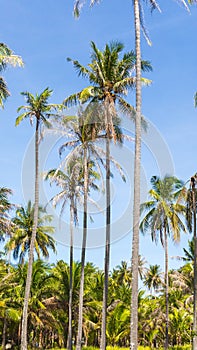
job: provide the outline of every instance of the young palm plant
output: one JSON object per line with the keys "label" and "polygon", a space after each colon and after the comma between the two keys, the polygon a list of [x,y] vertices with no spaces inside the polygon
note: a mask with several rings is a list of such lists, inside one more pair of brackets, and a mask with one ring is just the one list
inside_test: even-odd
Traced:
{"label": "young palm plant", "polygon": [[186,228],[182,220],[182,217],[185,213],[185,207],[179,200],[180,189],[182,188],[183,184],[181,181],[174,177],[166,176],[162,179],[154,175],[151,179],[152,188],[149,192],[150,200],[142,204],[141,207],[142,212],[145,211],[145,215],[142,220],[140,226],[142,233],[150,232],[153,241],[157,242],[159,236],[161,243],[165,250],[165,291],[166,313],[165,349],[168,349],[169,337],[169,294],[168,289],[169,285],[168,272],[168,236],[171,236],[174,242],[179,242],[180,238],[180,232],[182,231],[186,232]]}
{"label": "young palm plant", "polygon": [[22,92],[22,94],[26,99],[27,105],[20,106],[17,111],[18,113],[22,111],[24,112],[18,116],[16,120],[16,126],[18,126],[23,119],[29,118],[32,125],[34,118],[36,122],[35,143],[35,192],[34,209],[34,213],[32,233],[29,251],[28,266],[25,293],[23,312],[22,323],[21,348],[21,350],[27,350],[27,327],[28,305],[30,292],[32,273],[33,256],[37,230],[38,222],[39,200],[39,137],[42,124],[47,127],[50,127],[50,124],[47,118],[54,116],[54,111],[57,116],[57,110],[62,106],[55,104],[49,104],[48,100],[53,92],[47,88],[40,94],[36,94],[35,96],[29,92]]}
{"label": "young palm plant", "polygon": [[[70,96],[64,100],[65,105],[67,106],[79,103],[92,102],[90,103],[98,102],[102,103],[105,111],[103,123],[106,136],[106,231],[105,254],[105,278],[103,298],[102,338],[101,348],[106,349],[106,320],[107,308],[108,286],[108,281],[110,254],[110,225],[111,221],[110,186],[110,140],[118,140],[117,128],[114,124],[117,119],[116,103],[118,104],[120,111],[128,115],[135,121],[135,112],[133,108],[124,98],[127,94],[128,90],[135,86],[136,79],[132,74],[135,68],[136,61],[136,57],[132,51],[121,56],[124,47],[122,43],[118,42],[113,42],[109,45],[106,45],[104,50],[100,52],[93,41],[91,44],[92,51],[91,58],[91,63],[86,67],[81,65],[78,61],[69,59],[73,64],[78,74],[87,79],[91,85],[77,93]],[[142,69],[146,71],[151,70],[151,66],[149,62],[143,60],[142,65]],[[142,79],[140,82],[148,83],[148,79]]]}

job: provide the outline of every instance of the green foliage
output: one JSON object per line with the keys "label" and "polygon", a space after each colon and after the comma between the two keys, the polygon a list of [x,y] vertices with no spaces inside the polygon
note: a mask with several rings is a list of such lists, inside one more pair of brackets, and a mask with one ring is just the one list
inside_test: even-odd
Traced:
{"label": "green foliage", "polygon": [[[9,65],[10,65],[14,67],[18,66],[21,67],[23,66],[23,62],[21,57],[18,56],[13,54],[12,50],[7,47],[4,43],[0,43],[0,72],[4,71],[7,67]],[[9,97],[10,93],[7,87],[7,85],[3,77],[1,75],[0,78],[0,107],[3,108],[4,106],[4,101]]]}

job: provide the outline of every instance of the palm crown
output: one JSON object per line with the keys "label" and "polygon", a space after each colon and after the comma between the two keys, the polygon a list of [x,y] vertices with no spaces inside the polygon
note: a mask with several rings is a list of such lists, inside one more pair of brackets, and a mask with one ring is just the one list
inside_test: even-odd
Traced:
{"label": "palm crown", "polygon": [[[124,48],[123,44],[119,42],[112,42],[110,45],[106,44],[104,51],[100,51],[96,46],[94,42],[91,42],[92,53],[91,56],[91,63],[86,67],[82,65],[76,60],[69,59],[67,60],[72,62],[78,75],[88,79],[92,85],[87,87],[79,92],[72,95],[65,99],[64,102],[66,106],[72,105],[78,102],[89,102],[104,101],[105,99],[110,97],[114,102],[118,102],[120,108],[125,112],[130,114],[133,113],[133,109],[122,97],[127,95],[129,89],[135,87],[135,77],[132,75],[135,70],[135,55],[133,51],[124,54],[122,58],[119,58]],[[144,71],[148,71],[152,69],[149,61],[142,61],[142,68]],[[141,78],[144,83],[150,83],[148,79]]]}
{"label": "palm crown", "polygon": [[35,97],[32,93],[28,92],[24,92],[20,93],[26,98],[27,105],[23,106],[21,106],[17,109],[17,113],[24,109],[24,112],[18,116],[16,120],[15,125],[18,126],[23,119],[28,118],[30,119],[30,123],[32,124],[35,117],[38,121],[42,121],[46,127],[50,127],[51,125],[47,119],[52,116],[57,116],[57,113],[51,111],[55,111],[58,110],[63,106],[56,104],[50,104],[49,105],[48,100],[52,94],[52,90],[49,90],[49,88],[47,88],[40,94],[36,93]]}
{"label": "palm crown", "polygon": [[[26,208],[22,207],[16,210],[16,214],[12,221],[13,221],[14,225],[13,230],[14,230],[13,234],[11,238],[6,245],[6,249],[9,251],[13,251],[13,255],[14,259],[18,259],[19,256],[19,262],[23,264],[25,256],[28,252],[30,248],[30,244],[32,232],[33,224],[34,206],[32,206],[31,201],[29,201]],[[49,256],[48,248],[55,252],[55,241],[51,236],[54,232],[54,228],[49,225],[44,225],[48,222],[49,224],[52,220],[52,216],[46,214],[45,210],[40,206],[39,211],[38,223],[36,235],[35,248],[36,253],[39,259],[41,254],[46,258]]]}
{"label": "palm crown", "polygon": [[181,181],[174,177],[166,176],[162,179],[154,175],[151,179],[152,188],[149,193],[151,200],[146,202],[141,205],[141,210],[146,212],[145,216],[141,222],[140,229],[144,233],[150,229],[151,235],[153,240],[157,239],[157,233],[159,233],[162,245],[163,243],[163,230],[165,229],[168,234],[172,233],[172,237],[175,242],[180,240],[180,230],[186,231],[185,226],[179,216],[185,213],[185,206],[179,202],[179,193],[182,188],[183,184]]}

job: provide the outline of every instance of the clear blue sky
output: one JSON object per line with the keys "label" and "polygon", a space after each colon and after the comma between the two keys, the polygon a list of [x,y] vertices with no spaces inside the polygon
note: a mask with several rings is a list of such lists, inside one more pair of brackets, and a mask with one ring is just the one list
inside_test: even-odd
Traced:
{"label": "clear blue sky", "polygon": [[[16,108],[24,103],[21,91],[40,92],[48,86],[54,90],[52,102],[60,102],[67,96],[85,86],[86,82],[77,77],[71,65],[66,60],[67,56],[76,59],[85,65],[90,61],[90,40],[94,41],[101,50],[108,41],[119,40],[125,44],[125,50],[134,49],[134,36],[133,13],[131,1],[105,0],[91,9],[86,5],[83,9],[80,19],[76,20],[72,17],[73,2],[64,0],[48,0],[28,2],[24,0],[3,0],[1,4],[0,22],[1,26],[1,41],[7,44],[16,54],[21,55],[25,63],[25,68],[9,68],[4,75],[11,92],[11,97],[7,100],[4,110],[0,110],[0,129],[1,133],[0,144],[0,160],[1,164],[0,185],[12,188],[14,192],[13,201],[24,205],[28,196],[23,197],[24,187],[32,187],[30,170],[25,174],[30,180],[24,185],[21,181],[24,155],[30,158],[28,145],[33,135],[33,130],[27,121],[15,129]],[[161,14],[155,12],[151,14],[145,10],[146,23],[152,42],[152,48],[142,39],[142,50],[143,58],[151,61],[154,71],[146,76],[154,81],[151,87],[143,89],[143,113],[151,123],[149,136],[145,137],[142,157],[144,193],[149,186],[150,177],[156,174],[160,176],[174,167],[174,174],[185,181],[197,170],[196,156],[197,142],[197,109],[194,108],[193,97],[197,87],[197,41],[196,37],[197,17],[197,6],[192,6],[190,15],[174,1],[160,1]],[[111,255],[111,267],[119,264],[121,260],[129,260],[131,255],[131,233],[126,234],[129,228],[117,217],[126,213],[129,221],[133,215],[129,210],[129,195],[132,184],[125,187],[117,178],[113,181],[114,191],[114,213],[118,216],[113,218],[115,227],[119,229],[123,228],[124,233],[114,233]],[[160,263],[163,268],[163,251],[159,244],[157,248],[148,238],[141,238],[141,253],[150,264]],[[102,267],[103,263],[103,248],[88,249],[87,259]],[[182,255],[182,246],[186,244],[188,237],[184,237],[179,247],[170,246],[170,256]],[[58,257],[52,257],[53,261],[60,258],[65,258],[68,262],[68,249],[63,245],[58,244]],[[74,255],[76,259],[80,259],[80,252],[77,248]],[[128,97],[130,103],[134,104],[134,94]],[[129,160],[125,166],[127,171],[132,166]],[[131,151],[126,158],[127,150],[125,145],[124,156],[128,161]],[[65,241],[57,232],[56,236],[59,241]],[[170,260],[170,266],[177,266],[177,262]],[[122,192],[121,202],[116,200]]]}

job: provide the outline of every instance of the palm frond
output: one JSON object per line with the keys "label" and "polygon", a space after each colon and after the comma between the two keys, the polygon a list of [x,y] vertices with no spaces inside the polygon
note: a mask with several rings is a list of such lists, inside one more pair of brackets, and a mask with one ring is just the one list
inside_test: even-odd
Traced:
{"label": "palm frond", "polygon": [[66,107],[70,107],[78,104],[79,102],[80,104],[80,96],[81,92],[80,92],[73,94],[68,97],[64,99],[63,103]]}
{"label": "palm frond", "polygon": [[84,66],[79,63],[79,61],[75,60],[70,59],[72,58],[67,58],[68,63],[69,62],[73,62],[72,63],[79,77],[80,76],[85,77],[85,78],[89,76],[90,75],[90,71]]}
{"label": "palm frond", "polygon": [[0,107],[3,108],[3,103],[10,95],[10,93],[7,87],[7,85],[5,81],[1,76],[0,78]]}

